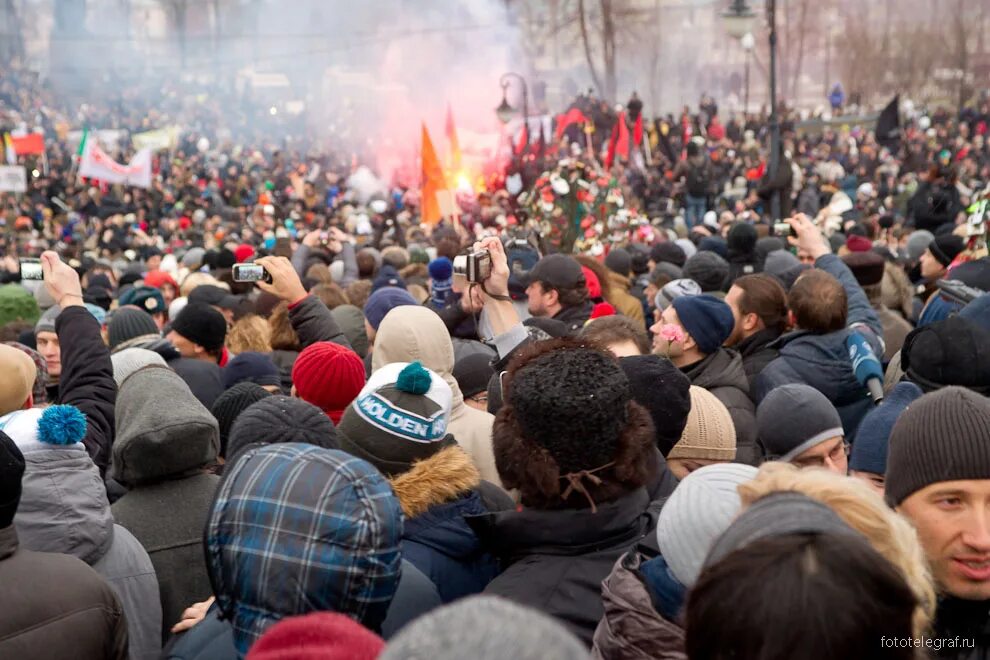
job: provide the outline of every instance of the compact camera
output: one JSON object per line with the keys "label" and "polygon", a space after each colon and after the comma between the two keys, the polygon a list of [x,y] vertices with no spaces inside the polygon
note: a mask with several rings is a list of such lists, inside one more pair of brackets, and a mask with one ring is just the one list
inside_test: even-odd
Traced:
{"label": "compact camera", "polygon": [[456,256],[453,262],[454,275],[463,275],[469,283],[481,283],[488,279],[491,274],[491,257],[488,250],[483,250],[466,255]]}
{"label": "compact camera", "polygon": [[776,222],[773,226],[774,231],[774,235],[780,237],[786,237],[792,235],[792,228],[790,224],[785,222]]}

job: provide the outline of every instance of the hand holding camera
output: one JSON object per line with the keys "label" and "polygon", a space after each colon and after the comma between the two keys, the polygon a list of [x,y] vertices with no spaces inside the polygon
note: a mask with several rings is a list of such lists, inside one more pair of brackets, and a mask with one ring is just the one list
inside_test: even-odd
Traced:
{"label": "hand holding camera", "polygon": [[62,261],[55,251],[46,251],[41,256],[41,266],[45,285],[52,297],[62,309],[72,306],[80,306],[84,304],[80,279],[76,271]]}
{"label": "hand holding camera", "polygon": [[792,229],[793,235],[788,237],[789,242],[816,259],[832,251],[821,231],[809,217],[801,212],[786,220]]}
{"label": "hand holding camera", "polygon": [[256,281],[257,286],[268,293],[272,293],[290,304],[297,302],[308,295],[299,277],[288,258],[282,257],[267,256],[256,260],[254,265],[260,265],[269,275],[270,281]]}
{"label": "hand holding camera", "polygon": [[[468,259],[475,256],[473,274],[481,279],[474,280],[468,279],[469,282],[474,281],[479,283],[487,299],[503,299],[508,297],[508,282],[510,273],[507,258],[504,247],[499,239],[495,237],[487,237],[475,243],[473,247],[473,254],[465,256],[465,272],[469,265]],[[455,259],[454,266],[455,274],[459,272],[457,259]],[[479,256],[487,253],[487,257]]]}

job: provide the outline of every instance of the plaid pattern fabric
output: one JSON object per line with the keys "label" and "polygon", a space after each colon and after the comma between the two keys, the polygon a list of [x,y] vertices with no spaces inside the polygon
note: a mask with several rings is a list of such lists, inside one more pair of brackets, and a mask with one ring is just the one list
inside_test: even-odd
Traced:
{"label": "plaid pattern fabric", "polygon": [[396,589],[400,577],[402,518],[400,506],[385,478],[367,462],[339,451],[296,443],[284,443],[247,451],[235,462],[221,484],[207,524],[205,540],[208,568],[221,613],[232,622],[236,647],[243,655],[266,629],[282,618],[320,610],[346,614],[371,629],[378,630]]}

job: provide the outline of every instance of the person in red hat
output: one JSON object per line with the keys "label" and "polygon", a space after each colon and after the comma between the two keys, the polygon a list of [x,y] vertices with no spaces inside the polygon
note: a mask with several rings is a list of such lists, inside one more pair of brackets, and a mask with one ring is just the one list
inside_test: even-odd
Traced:
{"label": "person in red hat", "polygon": [[238,245],[234,251],[236,263],[243,263],[254,257],[256,253],[255,249],[251,246],[247,244]]}
{"label": "person in red hat", "polygon": [[365,383],[365,368],[362,360],[353,350],[332,342],[316,342],[301,352],[292,369],[293,395],[318,407],[328,415],[335,425],[339,423],[344,411],[360,392]]}

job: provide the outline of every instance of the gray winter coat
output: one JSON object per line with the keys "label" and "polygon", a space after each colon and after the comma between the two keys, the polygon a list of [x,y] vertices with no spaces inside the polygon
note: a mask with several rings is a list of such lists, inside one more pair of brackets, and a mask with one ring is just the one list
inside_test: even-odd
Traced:
{"label": "gray winter coat", "polygon": [[129,530],[147,550],[158,578],[163,618],[161,625],[162,640],[187,606],[210,597],[212,591],[206,569],[202,544],[206,520],[219,479],[202,470],[215,462],[219,446],[219,434],[216,420],[195,398],[180,377],[168,368],[151,366],[137,371],[123,384],[116,402],[117,439],[113,447],[113,477],[131,490],[110,507],[116,522]]}
{"label": "gray winter coat", "polygon": [[22,447],[26,468],[22,483],[23,491],[14,524],[22,547],[28,550],[72,555],[89,564],[112,588],[122,606],[126,618],[129,641],[129,658],[133,660],[158,658],[161,650],[160,632],[162,623],[158,584],[152,563],[146,551],[130,532],[114,523],[105,489],[97,468],[81,443],[64,446],[47,446],[39,444]]}

